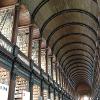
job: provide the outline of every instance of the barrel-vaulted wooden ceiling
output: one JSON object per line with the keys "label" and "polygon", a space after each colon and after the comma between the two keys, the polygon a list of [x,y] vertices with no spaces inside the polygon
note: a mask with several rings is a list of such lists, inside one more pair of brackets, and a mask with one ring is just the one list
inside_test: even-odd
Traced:
{"label": "barrel-vaulted wooden ceiling", "polygon": [[[34,21],[39,28],[40,30],[41,36],[45,38],[47,43],[47,45],[51,47],[53,53],[57,58],[60,64],[64,70],[66,74],[66,75],[70,81],[72,86],[75,88],[79,89],[84,83],[84,85],[89,91],[93,84],[94,71],[95,63],[97,36],[97,32],[99,24],[98,19],[98,14],[99,10],[98,8],[98,4],[96,0],[21,0],[21,3],[25,4],[29,11],[32,16],[33,21]],[[16,0],[7,0],[9,1],[17,2],[16,1]],[[1,0],[3,5],[3,1],[7,1],[5,0]],[[24,8],[22,5],[22,12]],[[23,13],[21,16],[24,16]],[[25,19],[26,23],[28,22]],[[22,17],[21,17],[22,19],[21,20],[24,18]],[[25,13],[27,16],[26,12]],[[21,22],[20,25],[22,24]]]}
{"label": "barrel-vaulted wooden ceiling", "polygon": [[[95,62],[96,50],[97,34],[98,24],[99,26],[98,17],[98,5],[96,0],[29,0],[30,2],[26,5],[29,7],[30,13],[31,13],[35,23],[36,23],[40,30],[41,36],[42,36],[46,39],[47,45],[51,47],[52,51],[56,56],[60,64],[63,68],[67,76],[71,82],[71,85],[76,88],[81,87],[81,84],[86,84],[84,85],[88,86],[88,90],[90,89],[89,87],[92,87],[93,83],[94,72]],[[27,2],[27,0],[22,0],[23,3]],[[30,4],[31,2],[31,6]]]}

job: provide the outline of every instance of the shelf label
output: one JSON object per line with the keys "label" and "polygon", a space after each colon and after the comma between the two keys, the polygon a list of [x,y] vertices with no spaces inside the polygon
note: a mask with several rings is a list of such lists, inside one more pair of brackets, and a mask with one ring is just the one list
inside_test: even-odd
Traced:
{"label": "shelf label", "polygon": [[9,86],[4,84],[0,83],[0,100],[8,100],[8,96]]}
{"label": "shelf label", "polygon": [[30,100],[30,92],[26,91],[23,91],[23,96],[22,100]]}

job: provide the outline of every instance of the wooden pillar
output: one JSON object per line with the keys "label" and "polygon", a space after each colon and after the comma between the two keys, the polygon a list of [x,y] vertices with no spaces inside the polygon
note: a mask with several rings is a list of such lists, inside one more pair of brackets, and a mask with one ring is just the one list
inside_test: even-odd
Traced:
{"label": "wooden pillar", "polygon": [[66,91],[66,78],[64,78],[64,88]]}
{"label": "wooden pillar", "polygon": [[57,75],[58,79],[57,80],[59,85],[59,65],[57,68]]}
{"label": "wooden pillar", "polygon": [[61,87],[61,72],[59,67],[59,83]]}
{"label": "wooden pillar", "polygon": [[33,34],[33,25],[29,26],[29,41],[28,54],[28,58],[31,59],[32,53],[32,46]]}
{"label": "wooden pillar", "polygon": [[51,76],[53,80],[53,57],[51,55]]}
{"label": "wooden pillar", "polygon": [[15,89],[16,81],[16,74],[12,71],[11,70],[10,79],[9,91],[8,96],[8,100],[14,100]]}
{"label": "wooden pillar", "polygon": [[64,87],[64,76],[62,72],[62,87]]}
{"label": "wooden pillar", "polygon": [[56,68],[56,82],[58,85],[58,76],[57,65]]}
{"label": "wooden pillar", "polygon": [[62,84],[62,88],[63,86],[63,73],[61,72]]}
{"label": "wooden pillar", "polygon": [[[40,37],[38,41],[39,45],[38,54],[38,65],[40,69],[41,73],[41,77],[42,76],[41,63],[41,48],[42,38]],[[44,100],[43,95],[43,78],[41,78],[41,87],[40,94],[42,98],[42,100]]]}
{"label": "wooden pillar", "polygon": [[68,93],[67,88],[67,83],[65,79],[65,89],[66,93]]}
{"label": "wooden pillar", "polygon": [[61,98],[61,92],[59,92],[59,96],[58,94],[59,98],[59,100],[63,100]]}
{"label": "wooden pillar", "polygon": [[61,70],[61,87],[63,87],[63,74]]}
{"label": "wooden pillar", "polygon": [[54,88],[54,100],[56,100],[56,92]]}
{"label": "wooden pillar", "polygon": [[62,94],[62,100],[64,100],[63,93]]}
{"label": "wooden pillar", "polygon": [[66,78],[64,76],[64,90],[65,88],[65,82]]}
{"label": "wooden pillar", "polygon": [[48,75],[48,48],[46,48],[46,57],[45,55],[46,63],[46,72]]}
{"label": "wooden pillar", "polygon": [[63,79],[63,86],[65,90],[65,76]]}
{"label": "wooden pillar", "polygon": [[58,68],[57,64],[57,60],[56,63],[55,67],[56,73],[56,83],[58,83],[58,82],[57,79],[58,81],[57,70],[57,66]]}
{"label": "wooden pillar", "polygon": [[39,45],[38,56],[38,65],[41,69],[41,45],[42,41],[40,37],[39,41]]}
{"label": "wooden pillar", "polygon": [[61,78],[62,82],[61,80],[62,84],[62,88],[63,86],[63,72],[61,72]]}
{"label": "wooden pillar", "polygon": [[43,93],[43,80],[41,80],[41,90],[40,94],[42,98],[42,100],[44,100]]}
{"label": "wooden pillar", "polygon": [[12,33],[12,37],[11,41],[15,46],[17,41],[18,28],[19,17],[20,9],[20,0],[18,0],[18,4],[16,4],[15,8],[14,19]]}
{"label": "wooden pillar", "polygon": [[30,76],[29,86],[30,96],[30,100],[33,100],[33,84],[32,77],[32,73]]}
{"label": "wooden pillar", "polygon": [[61,70],[61,87],[63,87],[63,74]]}
{"label": "wooden pillar", "polygon": [[10,82],[9,87],[8,100],[14,100],[15,89],[16,81],[16,73],[14,72],[15,62],[16,64],[16,59],[19,49],[17,46],[14,46],[14,53],[13,51],[14,60],[12,64],[11,72],[10,73]]}
{"label": "wooden pillar", "polygon": [[49,84],[48,91],[48,98],[51,99],[50,96],[50,86]]}

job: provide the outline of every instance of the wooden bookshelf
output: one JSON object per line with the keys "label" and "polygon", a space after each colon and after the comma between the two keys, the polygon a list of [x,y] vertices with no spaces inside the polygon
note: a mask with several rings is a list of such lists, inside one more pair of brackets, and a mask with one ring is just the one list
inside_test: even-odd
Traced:
{"label": "wooden bookshelf", "polygon": [[9,82],[10,78],[9,73],[6,69],[2,68],[0,68],[0,83],[7,85],[9,85]]}
{"label": "wooden bookshelf", "polygon": [[36,84],[34,84],[33,87],[33,100],[38,100],[38,99],[40,95],[40,86]]}
{"label": "wooden bookshelf", "polygon": [[29,82],[23,78],[18,76],[16,78],[16,82],[15,95],[15,100],[22,100],[23,96],[23,91],[28,91],[29,89]]}

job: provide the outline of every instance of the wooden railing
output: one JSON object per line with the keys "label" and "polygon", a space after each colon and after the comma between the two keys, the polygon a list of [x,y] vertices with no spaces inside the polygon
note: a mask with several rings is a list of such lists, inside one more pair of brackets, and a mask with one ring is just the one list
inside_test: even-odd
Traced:
{"label": "wooden railing", "polygon": [[8,51],[9,53],[13,54],[13,49],[14,45],[4,36],[1,34],[1,31],[0,34],[0,46]]}
{"label": "wooden railing", "polygon": [[24,63],[28,66],[30,66],[30,61],[28,57],[24,55],[26,54],[22,53],[19,49],[18,56],[18,58]]}
{"label": "wooden railing", "polygon": [[[48,75],[44,72],[43,71],[43,70],[40,70],[39,66],[36,65],[33,60],[31,60],[23,53],[19,50],[18,51],[17,57],[20,61],[21,62],[24,64],[25,64],[30,67],[30,61],[32,61],[33,62],[31,68],[32,66],[32,69],[40,75],[41,71],[42,71],[42,74],[45,79],[48,80]],[[4,49],[8,52],[13,55],[15,48],[14,50],[14,46],[5,36],[4,37],[1,33],[0,31],[0,47]],[[49,81],[52,85],[53,84],[53,80],[49,75]],[[58,87],[56,83],[55,82],[55,86]],[[61,89],[61,88],[60,87],[60,89]]]}

